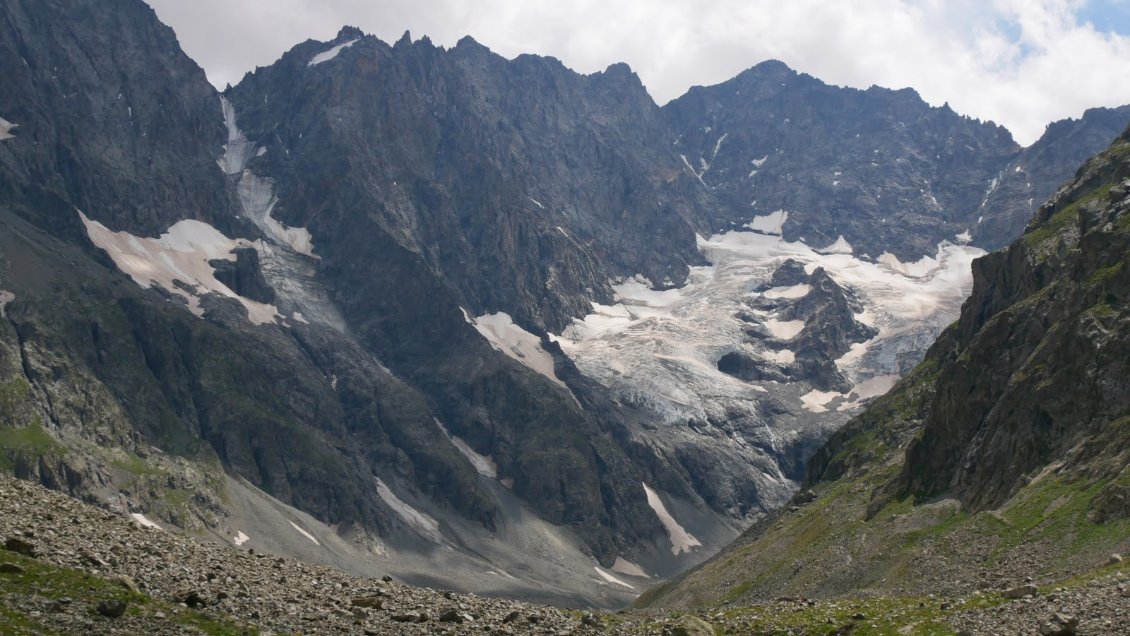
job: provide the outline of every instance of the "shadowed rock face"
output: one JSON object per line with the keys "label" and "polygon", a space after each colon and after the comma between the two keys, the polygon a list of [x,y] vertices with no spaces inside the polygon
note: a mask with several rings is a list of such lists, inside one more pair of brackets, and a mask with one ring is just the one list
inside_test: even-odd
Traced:
{"label": "shadowed rock face", "polygon": [[[331,43],[304,42],[272,65],[247,76],[230,94],[244,132],[267,152],[250,166],[276,181],[280,199],[276,215],[290,225],[309,227],[324,249],[327,268],[342,279],[339,285],[375,293],[384,281],[347,279],[358,255],[375,250],[372,241],[387,240],[450,288],[449,314],[458,303],[479,315],[504,308],[522,325],[556,332],[587,311],[589,300],[610,300],[609,278],[644,274],[655,286],[683,281],[689,264],[702,262],[693,235],[705,229],[709,196],[661,140],[669,136],[664,119],[635,74],[622,64],[590,76],[577,75],[553,59],[523,55],[509,62],[467,37],[450,50],[405,38],[393,46],[346,29]],[[357,40],[331,60],[310,67],[310,60],[329,45]]]}
{"label": "shadowed rock face", "polygon": [[72,207],[48,217],[42,199],[58,195],[114,230],[127,229],[141,236],[156,236],[184,217],[206,220],[230,234],[240,234],[234,200],[215,169],[215,150],[223,143],[225,130],[216,118],[215,93],[201,69],[181,52],[171,29],[158,22],[148,5],[128,0],[89,2],[77,0],[16,0],[0,9],[6,25],[0,40],[0,71],[5,79],[5,95],[0,100],[0,116],[19,125],[0,153],[0,191],[9,202],[15,199],[35,201],[38,212],[33,221],[56,232],[69,231],[72,239],[81,231]]}
{"label": "shadowed rock face", "polygon": [[1130,245],[1130,136],[1124,133],[1112,147],[1083,166],[1076,177],[1032,221],[1021,240],[975,263],[975,287],[955,328],[955,345],[938,380],[935,399],[921,439],[910,446],[904,471],[897,482],[898,492],[926,497],[945,492],[956,494],[969,509],[978,510],[999,505],[1023,485],[1023,477],[1055,462],[1065,462],[1072,471],[1113,478],[1126,464],[1116,458],[1125,447],[1127,414],[1130,410],[1130,392],[1120,380],[1129,370],[1130,340],[1126,309],[1130,301],[1130,271],[1125,258]]}
{"label": "shadowed rock face", "polygon": [[236,261],[218,260],[209,263],[216,269],[215,276],[237,294],[246,298],[269,304],[274,302],[276,298],[275,292],[266,281],[261,270],[260,261],[257,250],[250,248],[238,248],[232,251],[236,254]]}

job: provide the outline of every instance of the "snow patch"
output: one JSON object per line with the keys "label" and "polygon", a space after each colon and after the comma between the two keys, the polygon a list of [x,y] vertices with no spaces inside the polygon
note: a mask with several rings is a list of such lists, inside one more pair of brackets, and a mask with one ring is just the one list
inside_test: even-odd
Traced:
{"label": "snow patch", "polygon": [[351,46],[359,40],[355,39],[336,45],[329,49],[314,56],[308,63],[308,67],[311,67],[333,59],[343,50]]}
{"label": "snow patch", "polygon": [[490,343],[492,347],[547,378],[568,391],[568,386],[556,376],[552,355],[542,347],[540,338],[516,325],[509,314],[502,312],[472,318],[465,309],[460,308],[466,321],[470,324]]}
{"label": "snow patch", "polygon": [[497,465],[491,456],[485,456],[477,452],[461,438],[457,436],[451,435],[444,425],[437,418],[435,422],[442,432],[452,443],[468,460],[476,470],[480,474],[490,478],[497,478]]}
{"label": "snow patch", "polygon": [[842,235],[839,235],[837,239],[831,244],[823,248],[815,251],[818,253],[827,255],[830,254],[853,254],[853,248]]}
{"label": "snow patch", "polygon": [[643,578],[651,578],[639,565],[625,559],[621,556],[618,556],[610,570],[621,574]]}
{"label": "snow patch", "polygon": [[789,213],[781,208],[767,215],[754,217],[745,227],[758,232],[780,236],[783,232],[783,226],[788,219]]}
{"label": "snow patch", "polygon": [[1001,174],[991,179],[979,208],[984,208],[987,203],[989,198],[999,185],[1004,174],[1003,171]]}
{"label": "snow patch", "polygon": [[131,517],[142,527],[160,530],[164,529],[156,523],[147,518],[143,513],[131,513]]}
{"label": "snow patch", "polygon": [[801,320],[785,321],[780,321],[773,319],[765,320],[765,326],[773,337],[783,340],[789,340],[793,338],[801,332],[805,325],[805,321]]}
{"label": "snow patch", "polygon": [[890,391],[901,378],[896,374],[891,374],[873,377],[855,386],[846,397],[850,400],[840,405],[836,411],[845,412],[850,411],[861,406],[866,400],[883,395]]}
{"label": "snow patch", "polygon": [[232,540],[232,541],[235,546],[241,546],[248,541],[249,541],[250,537],[240,530],[236,535]]}
{"label": "snow patch", "polygon": [[[728,136],[728,133],[724,133],[724,134],[720,136],[715,145],[713,149],[711,159],[711,164],[714,161],[723,143]],[[708,170],[709,165],[705,166]]]}
{"label": "snow patch", "polygon": [[810,293],[811,287],[807,284],[796,284],[798,285],[776,287],[766,290],[763,294],[766,298],[777,299],[795,299],[802,298]]}
{"label": "snow patch", "polygon": [[16,297],[14,293],[6,290],[0,290],[0,318],[6,318],[6,308],[8,304],[15,300]]}
{"label": "snow patch", "polygon": [[842,397],[842,394],[837,392],[829,392],[813,389],[800,398],[804,408],[809,411],[815,413],[823,413],[827,411],[826,405],[834,399],[838,397]]}
{"label": "snow patch", "polygon": [[706,171],[700,172],[695,170],[687,159],[685,155],[681,154],[680,153],[680,157],[686,167],[698,180],[704,187],[708,187],[702,179],[702,174]]}
{"label": "snow patch", "polygon": [[0,140],[5,140],[15,138],[15,135],[11,134],[11,130],[17,127],[19,125],[0,117]]}
{"label": "snow patch", "polygon": [[297,531],[316,545],[320,546],[320,542],[310,533],[292,521],[289,521],[290,525]]}
{"label": "snow patch", "polygon": [[595,565],[594,569],[600,577],[604,579],[606,582],[610,583],[634,590],[635,587],[619,579]]}
{"label": "snow patch", "polygon": [[378,478],[376,480],[378,495],[406,524],[426,538],[437,543],[442,543],[443,541],[438,522],[427,514],[417,510],[396,496],[383,481]]}
{"label": "snow patch", "polygon": [[772,352],[767,355],[768,359],[779,364],[793,364],[795,361],[795,353],[790,350],[784,349],[778,351]]}
{"label": "snow patch", "polygon": [[857,385],[851,392],[857,399],[866,399],[879,396],[888,392],[900,379],[898,375],[889,375],[877,376]]}
{"label": "snow patch", "polygon": [[[114,232],[78,211],[91,242],[108,253],[119,269],[131,277],[139,286],[146,288],[157,286],[184,299],[193,314],[203,318],[204,311],[200,303],[200,296],[210,292],[238,300],[246,308],[249,320],[257,326],[275,321],[280,315],[275,306],[248,299],[238,295],[215,277],[215,268],[208,262],[214,260],[236,260],[232,252],[237,247],[258,247],[245,239],[230,239],[206,223],[194,220],[181,220],[157,239],[138,237],[124,231]],[[187,291],[185,285],[193,290]]]}
{"label": "snow patch", "polygon": [[646,484],[641,482],[645,491],[648,504],[653,510],[664,527],[672,545],[672,554],[677,555],[684,552],[689,553],[693,548],[702,546],[699,540],[685,530],[668,511],[657,492]]}

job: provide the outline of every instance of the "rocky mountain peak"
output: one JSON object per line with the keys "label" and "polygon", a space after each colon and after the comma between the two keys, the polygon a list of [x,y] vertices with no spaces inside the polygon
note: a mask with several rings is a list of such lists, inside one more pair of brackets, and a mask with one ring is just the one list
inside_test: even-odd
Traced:
{"label": "rocky mountain peak", "polygon": [[[349,25],[344,25],[338,32],[332,42],[335,43],[347,41],[365,37],[366,34],[358,27]],[[411,39],[410,33],[406,30],[402,38],[407,37],[410,41]]]}
{"label": "rocky mountain peak", "polygon": [[603,75],[615,81],[622,81],[642,85],[642,83],[637,75],[628,64],[621,62],[610,64],[603,72]]}
{"label": "rocky mountain peak", "polygon": [[453,50],[459,50],[465,53],[471,52],[486,53],[490,52],[490,49],[476,40],[470,35],[465,35],[458,40]]}

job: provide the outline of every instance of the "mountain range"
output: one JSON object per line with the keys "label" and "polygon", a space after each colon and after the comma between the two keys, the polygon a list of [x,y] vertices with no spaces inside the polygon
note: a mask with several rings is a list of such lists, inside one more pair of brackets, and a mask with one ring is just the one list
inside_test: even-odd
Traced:
{"label": "mountain range", "polygon": [[[282,553],[364,574],[392,571],[404,580],[559,602],[619,606],[651,584],[702,562],[752,524],[767,524],[803,483],[809,456],[826,457],[859,423],[832,434],[917,365],[936,338],[966,347],[987,318],[1012,300],[984,281],[1024,279],[1034,290],[1052,275],[992,256],[970,271],[972,259],[1018,239],[1028,220],[1085,159],[1103,149],[1130,121],[1130,108],[1088,110],[1080,119],[1053,123],[1035,144],[1022,149],[1004,128],[926,104],[911,90],[836,88],[770,60],[718,86],[698,87],[661,108],[625,64],[582,76],[551,58],[523,55],[508,61],[468,37],[449,49],[407,35],[392,45],[347,26],[330,42],[306,41],[219,93],[141,0],[8,0],[2,4],[0,122],[0,468],[118,512],[239,546]],[[912,464],[930,467],[889,487],[889,497],[942,492],[958,483],[967,506],[1001,503],[1013,481],[985,489],[973,465],[993,465],[1005,450],[965,458],[949,413],[926,425]],[[949,330],[971,288],[984,309]],[[1010,480],[1032,469],[1043,448],[1016,457]],[[991,411],[991,403],[951,398],[964,409]]]}

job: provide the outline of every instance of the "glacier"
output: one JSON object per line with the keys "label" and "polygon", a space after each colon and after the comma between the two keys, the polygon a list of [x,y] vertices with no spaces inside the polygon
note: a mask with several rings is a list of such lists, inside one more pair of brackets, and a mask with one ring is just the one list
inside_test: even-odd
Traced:
{"label": "glacier", "polygon": [[[972,285],[971,261],[985,252],[969,245],[940,243],[934,256],[907,264],[886,253],[876,261],[853,255],[844,240],[819,251],[801,242],[759,232],[736,230],[699,239],[699,248],[711,264],[692,268],[683,287],[659,290],[650,288],[641,276],[612,282],[617,301],[611,305],[594,304],[590,314],[575,320],[558,334],[549,335],[584,375],[602,385],[617,402],[646,412],[649,422],[633,431],[634,437],[660,453],[677,454],[677,448],[703,444],[749,465],[741,469],[755,477],[764,510],[784,502],[798,486],[783,473],[780,456],[792,445],[828,435],[873,398],[885,392],[918,361],[943,328],[955,319]],[[719,359],[738,350],[771,365],[791,364],[796,357],[788,345],[805,328],[805,322],[755,307],[757,298],[791,299],[805,295],[808,285],[767,287],[772,274],[787,258],[802,262],[808,275],[820,266],[841,286],[852,293],[864,308],[854,319],[877,330],[877,336],[858,344],[834,361],[837,369],[851,384],[847,392],[820,391],[805,380],[747,382],[718,370]],[[775,348],[749,338],[745,331],[754,325],[777,340]],[[759,511],[731,510],[731,514],[747,522]],[[774,226],[785,219],[783,213],[771,220]]]}

